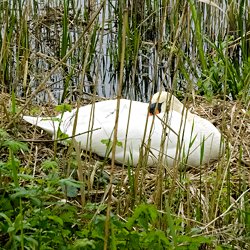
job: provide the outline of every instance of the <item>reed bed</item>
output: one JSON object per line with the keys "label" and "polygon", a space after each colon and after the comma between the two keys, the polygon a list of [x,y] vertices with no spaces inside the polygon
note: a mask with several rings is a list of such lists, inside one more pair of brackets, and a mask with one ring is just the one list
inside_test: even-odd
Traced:
{"label": "reed bed", "polygon": [[[155,1],[91,1],[85,2],[64,0],[39,3],[35,1],[1,1],[0,6],[0,21],[2,25],[0,36],[0,118],[0,190],[1,194],[0,225],[0,249],[249,249],[250,240],[249,199],[250,177],[249,173],[250,163],[250,88],[249,61],[250,35],[249,4],[247,0],[213,1],[179,1],[175,0]],[[52,116],[58,113],[54,107],[64,102],[76,107],[109,98],[124,97],[134,100],[149,101],[151,94],[161,89],[169,90],[182,100],[186,100],[191,111],[211,121],[222,131],[227,143],[226,153],[220,160],[211,164],[182,171],[162,166],[136,168],[121,166],[88,152],[82,152],[74,143],[70,146],[60,145],[40,130],[26,124],[21,118],[23,114],[32,114]],[[159,168],[162,174],[159,178]]]}

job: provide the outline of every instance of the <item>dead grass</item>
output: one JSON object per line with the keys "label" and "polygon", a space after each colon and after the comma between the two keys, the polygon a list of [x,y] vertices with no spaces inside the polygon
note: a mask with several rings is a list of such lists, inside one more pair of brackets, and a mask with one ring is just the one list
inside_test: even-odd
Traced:
{"label": "dead grass", "polygon": [[[231,144],[229,168],[237,175],[239,167],[248,174],[250,166],[250,116],[249,112],[243,104],[238,101],[226,101],[215,99],[211,102],[209,102],[204,98],[200,97],[196,97],[194,102],[188,106],[192,112],[211,121],[215,126],[221,130],[227,141]],[[16,140],[27,141],[30,145],[31,150],[29,155],[30,161],[35,156],[39,162],[43,161],[45,154],[47,159],[54,155],[53,148],[53,140],[43,131],[38,128],[37,129],[23,121],[20,117],[16,122],[14,127],[6,130],[14,136]],[[10,103],[10,96],[7,94],[0,94],[1,104],[0,114],[1,118],[1,126],[4,130],[5,127],[11,119],[11,115],[9,111]],[[47,105],[32,108],[28,107],[29,108],[25,113],[31,110],[40,115],[47,116],[54,116],[56,113],[52,104],[45,104]],[[201,171],[209,171],[207,170],[215,171],[216,166],[220,163],[216,162],[209,166],[204,166]],[[153,180],[155,171],[149,168],[147,171],[146,179]],[[128,171],[123,169],[118,164],[116,174],[119,180],[121,175],[124,175],[123,171]],[[200,174],[200,169],[190,169],[189,173],[195,177],[197,173]],[[82,101],[83,105],[91,102],[88,97]],[[17,99],[18,106],[22,106],[24,102],[22,99]],[[105,170],[109,173],[109,164],[105,164]],[[65,151],[66,150],[64,146],[60,146],[60,151]],[[94,161],[101,160],[98,156],[94,156]],[[27,155],[23,155],[23,160],[27,162]],[[58,156],[60,156],[62,152],[58,152]],[[35,148],[37,148],[37,153],[35,152]]]}
{"label": "dead grass", "polygon": [[[223,220],[228,213],[224,214],[226,206],[224,200],[226,195],[223,190],[228,188],[228,181],[230,182],[230,201],[232,206],[239,206],[236,201],[243,192],[250,187],[250,116],[246,107],[238,101],[225,101],[215,99],[211,102],[206,101],[203,97],[196,97],[195,101],[190,106],[191,111],[209,120],[222,131],[226,139],[231,145],[224,157],[218,161],[197,169],[193,168],[184,173],[179,173],[183,178],[174,179],[173,169],[165,169],[162,197],[167,197],[173,191],[172,187],[175,186],[174,190],[181,190],[184,192],[178,197],[174,198],[173,203],[177,204],[175,208],[178,216],[185,220],[187,224],[199,226],[204,228],[204,234],[211,234],[222,237],[227,237],[231,234],[230,225],[223,227]],[[82,153],[82,160],[88,184],[86,195],[86,200],[94,202],[106,202],[109,188],[112,188],[112,201],[113,207],[122,217],[129,213],[133,197],[133,191],[130,184],[127,168],[117,165],[114,171],[113,182],[111,187],[109,184],[110,176],[112,172],[110,162],[103,164],[102,159],[96,155],[91,154],[91,158],[87,153]],[[53,150],[53,142],[50,137],[45,132],[26,123],[20,118],[15,122],[13,127],[7,130],[16,140],[27,141],[30,149],[29,153],[20,153],[19,157],[23,166],[22,171],[29,174],[33,174],[37,178],[41,178],[46,175],[41,165],[46,159],[53,159],[55,154]],[[142,200],[151,203],[155,203],[155,197],[157,178],[156,166],[146,169],[142,169],[139,176],[139,190],[137,190],[138,202]],[[72,154],[66,146],[60,145],[57,148],[56,156],[59,160],[60,171],[63,176],[70,174],[68,164]],[[1,96],[2,103],[1,108],[1,127],[4,129],[9,122],[11,116],[8,111],[10,98],[5,94]],[[197,202],[201,205],[203,214],[202,223],[193,220],[191,215],[197,208]],[[54,115],[55,113],[52,105],[39,107],[39,112],[45,115]],[[69,200],[80,206],[80,196]],[[1,158],[7,158],[8,152],[1,151]],[[18,105],[23,105],[23,100],[17,100]],[[72,176],[77,179],[77,173]],[[243,183],[245,186],[244,190],[242,187]],[[225,207],[220,207],[222,203]]]}
{"label": "dead grass", "polygon": [[[195,101],[189,105],[190,111],[211,121],[216,127],[220,129],[228,142],[231,143],[231,150],[230,169],[237,169],[241,166],[245,167],[246,171],[250,166],[250,116],[249,112],[243,104],[238,101],[226,101],[215,99],[211,102],[209,102],[204,98],[200,97],[196,97]],[[52,156],[53,154],[51,146],[53,144],[50,136],[40,129],[36,129],[22,120],[20,116],[20,119],[16,121],[15,127],[7,130],[17,137],[15,139],[31,143],[37,141],[35,146],[39,148],[39,152],[37,156],[38,159],[43,159],[44,152],[51,152],[46,156]],[[10,96],[7,94],[0,94],[1,104],[1,126],[3,130],[12,117],[9,112],[10,102]],[[47,116],[52,116],[57,115],[52,104],[47,104],[45,105],[32,108],[28,107],[29,109],[25,113],[31,110],[40,115]],[[82,101],[83,105],[92,101],[88,97]],[[24,101],[20,99],[17,99],[18,105],[23,105]],[[217,163],[208,167],[213,170]],[[118,177],[120,173],[119,166],[117,171]],[[64,150],[64,147],[60,147],[60,150]],[[240,156],[240,152],[242,149],[242,156]],[[195,169],[191,170],[195,174]],[[208,169],[206,165],[204,169]],[[34,153],[30,152],[31,156]],[[109,166],[107,163],[107,170]],[[99,158],[97,155],[95,158]],[[149,170],[148,169],[150,175],[150,168]],[[150,179],[152,179],[151,175]]]}

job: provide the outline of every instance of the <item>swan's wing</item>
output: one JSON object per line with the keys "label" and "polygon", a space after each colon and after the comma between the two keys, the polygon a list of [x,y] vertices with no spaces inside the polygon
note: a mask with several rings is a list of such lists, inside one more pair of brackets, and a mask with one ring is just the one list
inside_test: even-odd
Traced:
{"label": "swan's wing", "polygon": [[155,119],[153,132],[151,138],[151,147],[152,151],[156,156],[163,155],[163,160],[167,165],[171,167],[175,165],[176,163],[181,161],[188,153],[188,145],[190,140],[191,134],[191,127],[190,122],[184,121],[180,113],[175,111],[171,111],[167,115],[162,113],[157,116],[157,119]]}
{"label": "swan's wing", "polygon": [[209,121],[196,115],[193,120],[194,124],[194,130],[196,134],[197,132],[197,146],[199,146],[200,156],[202,153],[203,163],[205,163],[209,161],[209,160],[218,159],[222,152],[224,147],[222,140],[222,136],[219,130]]}
{"label": "swan's wing", "polygon": [[[126,163],[133,162],[133,165],[137,164],[139,157],[139,153],[144,131],[147,116],[148,104],[144,103],[121,99],[120,104],[120,109],[118,121],[117,142],[115,160],[122,163],[125,160]],[[113,140],[113,134],[115,122],[116,112],[112,112],[107,116],[103,117],[104,116],[97,116],[98,122],[101,126],[101,130],[95,132],[94,136],[96,140],[92,140],[93,149],[97,153],[102,156],[107,154],[107,146],[100,141],[105,140]]]}
{"label": "swan's wing", "polygon": [[39,117],[27,116],[23,116],[23,119],[27,122],[31,124],[39,127],[47,132],[48,134],[52,135],[56,134],[55,133],[58,129],[59,123],[57,119],[56,118],[46,117]]}

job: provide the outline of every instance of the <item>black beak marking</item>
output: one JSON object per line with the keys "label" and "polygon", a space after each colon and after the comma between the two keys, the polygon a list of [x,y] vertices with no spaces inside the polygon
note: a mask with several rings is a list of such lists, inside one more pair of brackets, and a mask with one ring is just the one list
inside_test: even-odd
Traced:
{"label": "black beak marking", "polygon": [[161,113],[161,109],[162,103],[152,103],[149,108],[149,113],[153,115],[154,115],[156,110],[160,111],[158,112]]}

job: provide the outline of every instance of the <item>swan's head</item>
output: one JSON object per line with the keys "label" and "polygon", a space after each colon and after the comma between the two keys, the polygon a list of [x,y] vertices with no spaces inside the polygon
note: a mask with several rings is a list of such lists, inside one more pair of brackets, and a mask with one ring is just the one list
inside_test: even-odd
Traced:
{"label": "swan's head", "polygon": [[163,92],[158,92],[155,94],[153,96],[151,100],[151,104],[149,108],[149,113],[150,115],[154,115],[171,110],[172,110],[176,111],[180,113],[182,112],[184,107],[182,103],[173,95],[168,92],[162,91]]}

